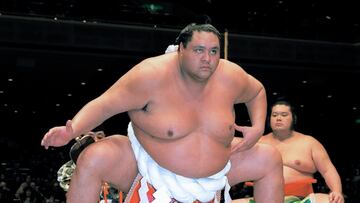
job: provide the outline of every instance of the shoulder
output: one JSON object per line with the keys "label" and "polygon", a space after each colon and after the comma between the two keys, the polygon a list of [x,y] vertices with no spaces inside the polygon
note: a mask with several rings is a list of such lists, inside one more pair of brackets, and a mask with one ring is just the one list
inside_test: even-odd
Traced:
{"label": "shoulder", "polygon": [[237,92],[236,98],[236,103],[241,103],[250,101],[253,98],[262,90],[264,89],[264,87],[260,81],[247,72],[240,66],[232,62],[222,59],[219,64],[219,70],[220,68],[222,74],[221,79],[222,83],[226,84],[228,88],[233,90]]}
{"label": "shoulder", "polygon": [[299,132],[296,132],[298,137],[304,141],[305,143],[310,145],[313,146],[318,147],[316,146],[322,145],[316,138],[311,135],[304,134]]}
{"label": "shoulder", "polygon": [[246,71],[239,65],[235,63],[228,60],[222,59],[220,59],[219,63],[219,67],[222,71],[224,74],[228,74],[228,75],[233,77],[235,73],[237,75],[245,76],[247,75]]}
{"label": "shoulder", "polygon": [[263,135],[264,136],[260,137],[259,142],[262,143],[266,143],[266,144],[270,142],[272,139],[273,141],[273,138],[272,133],[267,133],[269,134]]}
{"label": "shoulder", "polygon": [[127,85],[132,85],[129,87],[134,88],[133,86],[138,87],[150,87],[154,85],[158,82],[161,82],[160,78],[164,78],[165,79],[164,75],[168,74],[170,67],[168,67],[172,65],[171,63],[175,64],[169,56],[170,54],[165,54],[167,55],[163,55],[147,58],[143,60],[130,69],[126,74],[122,76],[121,80],[126,82]]}
{"label": "shoulder", "polygon": [[309,135],[295,131],[293,132],[296,133],[298,137],[299,137],[307,141],[312,142],[317,141],[316,138],[315,138],[311,135]]}
{"label": "shoulder", "polygon": [[218,73],[217,76],[222,82],[223,84],[227,84],[231,87],[239,88],[244,86],[248,81],[249,80],[249,76],[245,70],[242,67],[235,63],[224,59],[221,59],[219,63],[218,68],[216,72]]}
{"label": "shoulder", "polygon": [[166,59],[165,55],[162,55],[158,56],[147,58],[143,60],[134,66],[129,72],[131,74],[135,74],[135,73],[140,76],[152,76],[160,71],[163,66],[164,68],[164,66],[166,62],[165,58]]}

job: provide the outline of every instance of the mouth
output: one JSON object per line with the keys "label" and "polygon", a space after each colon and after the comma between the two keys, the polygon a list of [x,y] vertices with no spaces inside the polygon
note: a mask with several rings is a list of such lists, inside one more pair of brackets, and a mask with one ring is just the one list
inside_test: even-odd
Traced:
{"label": "mouth", "polygon": [[202,65],[204,66],[200,66],[200,69],[210,70],[211,68],[211,67],[207,65]]}
{"label": "mouth", "polygon": [[276,127],[280,127],[284,125],[281,123],[276,123],[275,125]]}

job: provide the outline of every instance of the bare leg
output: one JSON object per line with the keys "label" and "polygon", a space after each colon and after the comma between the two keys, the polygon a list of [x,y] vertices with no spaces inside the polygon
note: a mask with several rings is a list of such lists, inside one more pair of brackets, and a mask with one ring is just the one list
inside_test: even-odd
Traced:
{"label": "bare leg", "polygon": [[75,171],[71,179],[70,188],[67,197],[67,203],[92,202],[98,202],[102,183],[107,182],[118,187],[118,189],[124,192],[128,192],[134,179],[138,173],[136,161],[129,141],[126,136],[114,135],[103,139],[87,147],[81,154],[78,159]]}
{"label": "bare leg", "polygon": [[329,203],[329,196],[328,194],[320,193],[315,193],[316,201],[316,203]]}
{"label": "bare leg", "polygon": [[[269,145],[261,144],[257,144],[249,150],[238,153],[231,154],[231,159],[232,167],[228,175],[230,185],[234,185],[241,182],[250,181],[254,181],[254,197],[257,203],[279,203],[284,201],[283,186],[284,181],[283,178],[282,165],[282,161],[280,153],[273,147]],[[237,138],[232,142],[238,142]]]}

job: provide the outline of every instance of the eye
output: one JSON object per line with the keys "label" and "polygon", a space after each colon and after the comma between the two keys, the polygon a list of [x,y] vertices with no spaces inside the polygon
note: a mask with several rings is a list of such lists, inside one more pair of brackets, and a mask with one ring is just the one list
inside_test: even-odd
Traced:
{"label": "eye", "polygon": [[217,49],[212,49],[210,52],[211,55],[216,55],[218,51]]}
{"label": "eye", "polygon": [[204,52],[205,51],[201,48],[196,48],[194,51],[199,54]]}

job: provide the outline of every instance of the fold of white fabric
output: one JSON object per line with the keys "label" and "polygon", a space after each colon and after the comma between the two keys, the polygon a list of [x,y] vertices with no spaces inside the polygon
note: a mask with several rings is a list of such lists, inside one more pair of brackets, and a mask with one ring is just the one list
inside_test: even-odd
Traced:
{"label": "fold of white fabric", "polygon": [[169,45],[165,51],[165,53],[169,53],[176,52],[178,49],[178,45]]}
{"label": "fold of white fabric", "polygon": [[153,196],[156,198],[154,203],[160,202],[162,203],[167,202],[173,198],[181,202],[189,203],[198,200],[202,202],[208,202],[214,199],[217,203],[216,192],[225,188],[225,203],[232,202],[229,193],[230,187],[226,175],[230,169],[231,165],[230,160],[221,171],[211,176],[203,178],[188,178],[174,173],[162,167],[155,162],[150,155],[146,152],[137,139],[133,130],[131,121],[128,126],[128,136],[137,161],[139,172],[143,177],[141,183],[141,187],[139,191],[140,198],[140,202],[148,202],[147,194],[148,188],[147,183],[151,184],[156,190]]}

